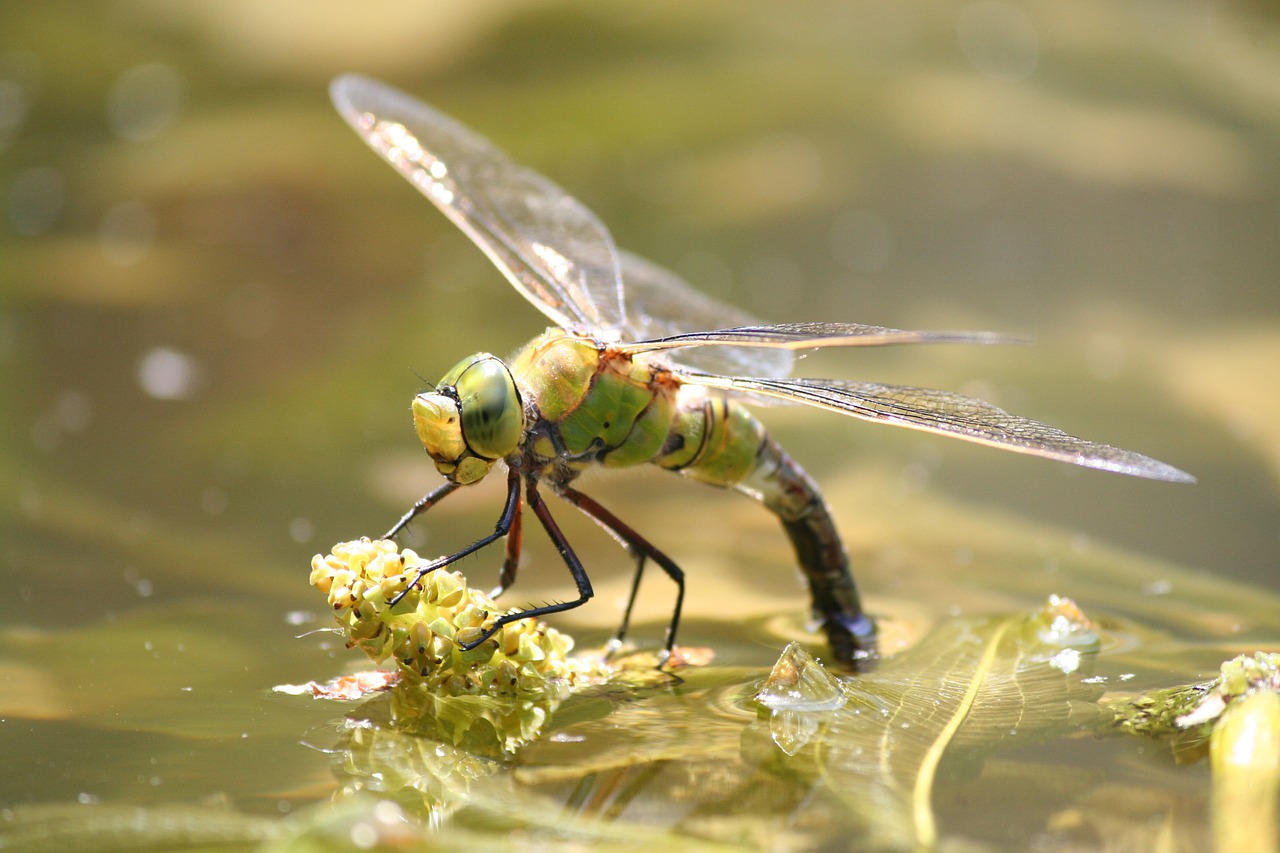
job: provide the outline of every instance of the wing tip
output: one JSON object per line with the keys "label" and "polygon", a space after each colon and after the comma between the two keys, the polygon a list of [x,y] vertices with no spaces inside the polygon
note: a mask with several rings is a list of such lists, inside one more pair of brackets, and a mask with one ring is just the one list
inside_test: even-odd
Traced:
{"label": "wing tip", "polygon": [[1130,458],[1123,460],[1091,458],[1087,457],[1077,460],[1077,464],[1097,469],[1126,475],[1167,482],[1193,484],[1198,481],[1195,476],[1178,468],[1150,457],[1135,453]]}
{"label": "wing tip", "polygon": [[329,86],[329,94],[331,102],[336,110],[343,119],[354,128],[358,117],[361,111],[356,105],[359,91],[364,88],[371,82],[369,78],[353,73],[346,73],[333,78]]}
{"label": "wing tip", "polygon": [[1178,483],[1194,484],[1198,482],[1196,476],[1175,467],[1165,465],[1163,471],[1153,478],[1169,482]]}
{"label": "wing tip", "polygon": [[348,72],[332,78],[329,87],[330,99],[335,108],[348,123],[356,128],[358,117],[362,114],[371,110],[381,110],[408,96],[393,87],[374,78],[360,73]]}
{"label": "wing tip", "polygon": [[328,91],[332,102],[340,109],[350,104],[350,95],[353,90],[365,84],[370,79],[362,75],[348,72],[337,76],[331,80]]}

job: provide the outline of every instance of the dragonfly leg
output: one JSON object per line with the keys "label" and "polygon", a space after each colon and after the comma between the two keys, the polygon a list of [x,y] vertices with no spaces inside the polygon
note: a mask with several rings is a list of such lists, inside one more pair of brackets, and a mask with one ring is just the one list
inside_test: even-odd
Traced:
{"label": "dragonfly leg", "polygon": [[[484,537],[455,553],[438,559],[418,569],[417,577],[389,603],[394,607],[409,591],[417,585],[426,574],[451,564],[485,547],[508,533],[519,510],[520,486],[520,475],[514,471],[508,473],[508,494],[504,509],[496,525],[493,533]],[[430,498],[438,493],[448,494],[453,490],[445,491],[443,486],[426,497]]]}
{"label": "dragonfly leg", "polygon": [[521,553],[522,545],[522,503],[517,493],[517,503],[510,527],[505,541],[504,560],[499,576],[498,585],[489,593],[490,597],[495,599],[514,583]]}
{"label": "dragonfly leg", "polygon": [[[581,511],[598,524],[636,561],[634,573],[628,599],[620,626],[606,647],[606,658],[617,652],[621,647],[629,630],[631,617],[637,597],[647,560],[647,554],[625,538],[599,514],[593,514],[583,505],[588,500],[603,513],[603,508],[597,503],[579,492],[568,487],[562,487],[561,496],[572,503]],[[573,496],[564,494],[565,490],[573,492]],[[613,519],[612,515],[608,513],[608,518]]]}
{"label": "dragonfly leg", "polygon": [[637,553],[627,544],[626,549],[636,560],[636,566],[627,603],[622,620],[614,636],[610,641],[606,649],[606,657],[616,652],[622,647],[629,629],[632,613],[637,597],[646,561],[646,555],[642,553]]}
{"label": "dragonfly leg", "polygon": [[677,593],[672,618],[667,628],[661,665],[670,657],[673,648],[681,614],[685,589],[684,573],[673,561],[634,530],[593,499],[566,485],[560,492],[561,496],[594,520],[623,542],[628,551],[637,556],[637,567],[623,621],[615,639],[619,644],[628,629],[632,609],[635,602],[646,559],[653,559],[677,585]]}
{"label": "dragonfly leg", "polygon": [[382,538],[391,539],[397,535],[415,518],[429,509],[459,488],[458,484],[449,482],[435,489],[418,500]]}
{"label": "dragonfly leg", "polygon": [[[469,650],[476,647],[491,637],[505,625],[524,619],[569,610],[585,604],[594,594],[587,574],[579,559],[555,521],[537,489],[536,481],[531,478],[527,481],[527,504],[540,522],[570,571],[579,592],[578,598],[570,601],[552,603],[507,614],[499,618],[474,641],[459,645],[464,650]],[[509,506],[515,505],[516,501],[509,501]]]}

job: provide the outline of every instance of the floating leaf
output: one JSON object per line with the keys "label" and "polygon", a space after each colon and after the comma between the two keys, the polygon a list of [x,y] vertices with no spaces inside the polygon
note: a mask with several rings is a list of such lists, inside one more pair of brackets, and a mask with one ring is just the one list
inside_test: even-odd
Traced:
{"label": "floating leaf", "polygon": [[1061,666],[1061,651],[1069,648],[1090,655],[1097,651],[1098,639],[1091,625],[1071,601],[1053,596],[1042,610],[1028,616],[948,623],[912,649],[886,661],[877,672],[844,683],[848,704],[829,715],[824,735],[815,747],[822,776],[849,806],[865,817],[873,840],[890,847],[933,847],[938,837],[931,806],[934,787],[942,759],[1015,736],[1044,735],[1070,727],[1089,706],[1077,703],[1091,689]]}

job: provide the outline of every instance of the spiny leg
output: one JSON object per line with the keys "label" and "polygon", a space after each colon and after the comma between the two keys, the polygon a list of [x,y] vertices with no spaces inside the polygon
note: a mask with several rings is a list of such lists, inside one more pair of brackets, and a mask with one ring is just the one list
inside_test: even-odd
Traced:
{"label": "spiny leg", "polygon": [[[502,513],[495,526],[494,532],[451,555],[440,558],[420,568],[414,580],[389,603],[394,606],[430,572],[444,567],[485,547],[508,533],[519,510],[519,474],[511,470],[508,474],[508,496]],[[440,493],[449,494],[442,487],[426,497]]]}
{"label": "spiny leg", "polygon": [[[619,650],[629,630],[630,621],[642,579],[647,558],[645,552],[639,550],[616,529],[610,526],[601,518],[588,512],[579,504],[575,504],[576,507],[594,521],[620,545],[636,562],[628,599],[620,626],[606,648],[605,654],[607,658]],[[581,497],[585,497],[582,493],[571,490]]]}
{"label": "spiny leg", "polygon": [[387,539],[392,539],[412,520],[461,487],[457,483],[448,482],[435,489],[417,501],[382,538]]}
{"label": "spiny leg", "polygon": [[617,631],[606,647],[606,658],[617,652],[622,646],[629,629],[632,614],[640,586],[646,561],[646,554],[638,553],[629,545],[624,545],[625,549],[636,559],[636,566],[627,603],[622,620]]}
{"label": "spiny leg", "polygon": [[624,619],[616,638],[620,643],[629,625],[631,611],[635,601],[645,560],[649,558],[658,564],[677,586],[677,595],[672,617],[666,633],[662,663],[671,655],[681,614],[685,588],[683,571],[670,559],[629,526],[593,499],[566,485],[560,491],[561,496],[619,538],[632,553],[639,555],[637,569]]}
{"label": "spiny leg", "polygon": [[[530,477],[527,481],[526,497],[528,505],[540,522],[570,571],[579,592],[579,597],[571,601],[553,603],[507,614],[499,618],[474,641],[459,645],[464,650],[473,649],[491,637],[505,625],[530,617],[538,617],[575,608],[584,604],[594,595],[590,581],[582,564],[556,523],[537,489],[536,481]],[[509,507],[515,503],[509,500]]]}
{"label": "spiny leg", "polygon": [[517,502],[514,515],[505,541],[504,554],[504,559],[497,586],[489,593],[490,597],[495,599],[514,583],[522,550],[522,501],[517,494]]}

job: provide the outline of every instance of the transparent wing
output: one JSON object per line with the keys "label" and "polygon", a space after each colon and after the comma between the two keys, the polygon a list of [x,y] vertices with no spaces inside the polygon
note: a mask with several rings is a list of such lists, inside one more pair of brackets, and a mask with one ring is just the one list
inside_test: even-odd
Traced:
{"label": "transparent wing", "polygon": [[618,254],[608,230],[590,210],[541,175],[517,165],[485,139],[453,119],[402,92],[374,80],[353,74],[334,79],[330,92],[335,108],[363,139],[456,224],[484,251],[515,287],[556,324],[590,335],[611,339],[622,326],[624,314]]}
{"label": "transparent wing", "polygon": [[[620,250],[621,269],[626,293],[626,314],[625,339],[631,341],[660,340],[683,334],[730,325],[749,326],[757,324],[758,320],[743,310],[726,304],[695,290],[673,272],[631,253]],[[712,373],[783,378],[790,374],[794,358],[787,350],[725,346],[675,350],[668,359],[676,365]],[[633,352],[649,351],[658,348],[639,346]]]}
{"label": "transparent wing", "polygon": [[807,404],[858,418],[937,433],[1021,453],[1129,475],[1178,482],[1194,482],[1192,475],[1145,455],[1075,437],[1049,425],[1008,413],[984,401],[941,390],[838,380],[745,378],[709,374],[681,373],[682,381],[732,393],[744,393]]}
{"label": "transparent wing", "polygon": [[683,332],[623,345],[620,349],[633,353],[649,352],[688,347],[727,347],[790,350],[838,346],[874,346],[928,343],[1006,344],[1025,342],[1020,338],[988,332],[956,331],[914,331],[859,324],[806,322],[800,323],[751,325],[705,331]]}
{"label": "transparent wing", "polygon": [[909,331],[859,324],[820,323],[762,324],[748,313],[694,290],[673,272],[633,254],[619,250],[627,299],[625,337],[629,342],[619,348],[630,353],[669,351],[668,359],[677,366],[710,373],[785,379],[793,368],[792,350],[830,346],[863,346],[924,343],[1022,343],[1022,339],[986,332],[933,332]]}

